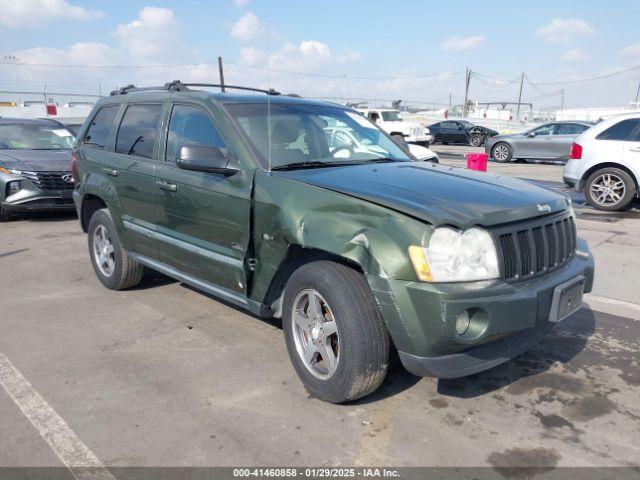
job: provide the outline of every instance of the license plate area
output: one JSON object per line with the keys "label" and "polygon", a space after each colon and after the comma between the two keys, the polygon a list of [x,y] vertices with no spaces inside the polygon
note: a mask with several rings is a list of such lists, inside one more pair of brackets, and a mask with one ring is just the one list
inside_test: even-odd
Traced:
{"label": "license plate area", "polygon": [[585,282],[585,276],[579,276],[555,287],[553,297],[549,319],[550,322],[557,323],[563,320],[581,308]]}

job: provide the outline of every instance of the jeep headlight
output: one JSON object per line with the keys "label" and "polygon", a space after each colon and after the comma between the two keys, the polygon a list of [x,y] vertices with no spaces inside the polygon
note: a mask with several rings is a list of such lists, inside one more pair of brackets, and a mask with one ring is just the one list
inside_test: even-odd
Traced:
{"label": "jeep headlight", "polygon": [[413,266],[418,277],[421,281],[434,282],[457,282],[482,280],[499,278],[498,258],[495,245],[490,235],[486,230],[474,227],[463,232],[447,227],[436,228],[431,236],[427,246],[409,246],[409,253]]}
{"label": "jeep headlight", "polygon": [[425,135],[429,135],[430,133],[430,129],[428,127],[424,127],[424,130],[423,131]]}

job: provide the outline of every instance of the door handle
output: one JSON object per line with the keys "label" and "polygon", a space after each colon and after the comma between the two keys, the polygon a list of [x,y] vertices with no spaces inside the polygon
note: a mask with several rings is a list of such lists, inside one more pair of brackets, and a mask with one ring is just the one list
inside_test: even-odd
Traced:
{"label": "door handle", "polygon": [[161,189],[172,192],[176,192],[177,190],[177,186],[176,184],[172,184],[164,181],[155,181],[156,185]]}
{"label": "door handle", "polygon": [[118,171],[114,169],[107,168],[103,168],[103,172],[107,175],[114,177],[117,177],[118,175]]}

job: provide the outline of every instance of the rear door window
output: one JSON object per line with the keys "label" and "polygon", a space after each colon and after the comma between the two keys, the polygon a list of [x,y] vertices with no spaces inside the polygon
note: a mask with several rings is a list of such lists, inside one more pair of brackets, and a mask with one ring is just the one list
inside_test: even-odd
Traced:
{"label": "rear door window", "polygon": [[110,106],[106,106],[100,109],[93,118],[85,136],[84,141],[85,144],[94,148],[104,149],[106,145],[112,125],[119,109],[119,105],[112,105]]}
{"label": "rear door window", "polygon": [[625,141],[629,139],[634,130],[640,126],[640,119],[626,119],[610,127],[599,134],[595,139],[602,140],[610,140]]}
{"label": "rear door window", "polygon": [[158,104],[132,104],[127,107],[119,127],[116,139],[116,152],[124,154],[152,158],[154,146],[157,135],[157,127],[161,115],[162,105]]}
{"label": "rear door window", "polygon": [[564,123],[559,125],[555,132],[556,135],[575,135],[580,134],[587,130],[589,127],[581,124],[569,123]]}

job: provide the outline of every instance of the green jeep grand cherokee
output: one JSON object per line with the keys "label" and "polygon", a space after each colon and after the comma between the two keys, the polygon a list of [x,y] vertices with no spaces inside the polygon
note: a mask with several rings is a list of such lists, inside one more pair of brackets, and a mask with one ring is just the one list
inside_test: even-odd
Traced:
{"label": "green jeep grand cherokee", "polygon": [[[367,395],[379,386],[385,375],[392,341],[406,369],[417,375],[450,378],[468,375],[493,367],[529,349],[557,323],[581,307],[582,294],[592,289],[594,262],[585,241],[577,237],[572,207],[563,196],[525,182],[423,162],[416,162],[383,132],[356,112],[342,106],[279,95],[272,91],[239,95],[209,92],[176,82],[154,89],[124,88],[99,101],[80,131],[74,155],[75,200],[97,277],[109,289],[133,288],[141,279],[144,265],[262,316],[282,318],[285,342],[294,367],[306,388],[315,396],[331,402],[343,402]],[[372,147],[370,153],[344,144],[331,150],[327,139],[334,127],[350,129]]]}

